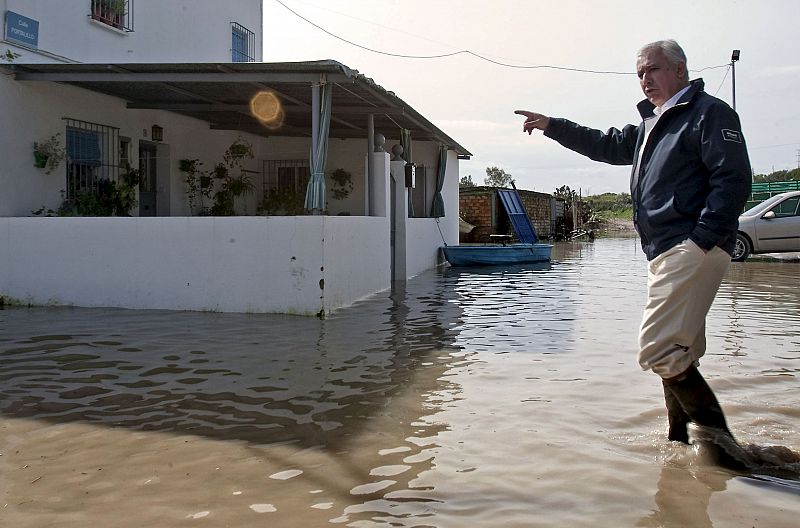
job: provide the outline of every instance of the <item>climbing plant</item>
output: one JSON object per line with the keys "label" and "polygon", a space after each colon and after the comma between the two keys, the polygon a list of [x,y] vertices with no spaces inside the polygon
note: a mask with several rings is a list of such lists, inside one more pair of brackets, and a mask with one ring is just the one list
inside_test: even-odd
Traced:
{"label": "climbing plant", "polygon": [[333,199],[341,200],[347,197],[353,189],[352,176],[349,172],[341,168],[335,170],[331,173],[332,189]]}
{"label": "climbing plant", "polygon": [[[182,159],[179,163],[179,170],[185,174],[184,180],[187,186],[187,193],[191,214],[194,214],[199,202],[199,208],[198,213],[202,215],[229,216],[235,215],[235,199],[244,195],[250,194],[255,190],[255,186],[244,168],[244,161],[254,158],[253,146],[243,138],[238,138],[225,151],[222,162],[218,162],[209,170],[202,170],[203,163],[196,159]],[[210,207],[206,206],[204,198],[211,202]]]}

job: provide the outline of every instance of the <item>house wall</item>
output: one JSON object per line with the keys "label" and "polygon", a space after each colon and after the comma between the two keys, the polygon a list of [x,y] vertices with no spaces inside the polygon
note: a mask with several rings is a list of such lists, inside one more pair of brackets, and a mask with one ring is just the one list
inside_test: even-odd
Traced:
{"label": "house wall", "polygon": [[268,312],[314,315],[322,311],[328,313],[388,287],[390,280],[388,219],[373,217],[340,217],[308,216],[300,217],[104,218],[0,218],[0,294],[6,302],[41,304],[183,310],[207,310],[231,312]]}
{"label": "house wall", "polygon": [[538,237],[544,238],[548,238],[553,234],[554,224],[552,210],[554,206],[553,197],[549,194],[526,190],[518,190],[522,204],[529,216]]}
{"label": "house wall", "polygon": [[493,227],[495,222],[493,201],[495,200],[495,193],[484,190],[474,189],[463,189],[460,194],[459,203],[460,215],[466,221],[475,226],[484,226]]}
{"label": "house wall", "polygon": [[38,51],[7,41],[2,42],[3,47],[21,55],[16,61],[21,63],[66,62],[140,62],[231,62],[232,33],[231,22],[239,23],[255,34],[254,52],[257,63],[262,60],[263,38],[263,13],[262,0],[238,0],[234,2],[221,2],[217,0],[133,0],[134,32],[121,31],[91,19],[91,0],[0,0],[0,15],[9,10],[39,22]]}

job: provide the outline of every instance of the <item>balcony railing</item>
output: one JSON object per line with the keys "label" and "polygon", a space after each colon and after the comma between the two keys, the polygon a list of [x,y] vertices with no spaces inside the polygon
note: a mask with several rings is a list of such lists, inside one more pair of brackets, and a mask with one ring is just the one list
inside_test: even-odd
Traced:
{"label": "balcony railing", "polygon": [[245,27],[232,21],[232,62],[255,62],[255,34]]}

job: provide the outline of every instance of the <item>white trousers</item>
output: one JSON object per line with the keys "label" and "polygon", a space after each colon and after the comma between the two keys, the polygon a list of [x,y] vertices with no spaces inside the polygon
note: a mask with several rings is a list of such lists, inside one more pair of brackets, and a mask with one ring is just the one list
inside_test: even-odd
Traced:
{"label": "white trousers", "polygon": [[648,262],[648,297],[639,333],[639,363],[643,370],[651,369],[662,378],[669,378],[679,375],[702,357],[706,349],[705,326],[706,317],[731,261],[730,255],[718,247],[706,252],[688,239]]}

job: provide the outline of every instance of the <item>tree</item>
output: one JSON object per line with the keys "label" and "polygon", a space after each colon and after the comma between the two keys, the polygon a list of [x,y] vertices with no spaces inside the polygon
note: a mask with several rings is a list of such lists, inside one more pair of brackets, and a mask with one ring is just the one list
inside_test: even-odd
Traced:
{"label": "tree", "polygon": [[462,176],[459,182],[459,187],[463,188],[474,187],[475,187],[475,183],[472,179],[471,175],[465,175],[467,176]]}
{"label": "tree", "polygon": [[554,197],[563,199],[565,203],[565,211],[569,211],[571,213],[572,208],[576,207],[582,222],[588,222],[593,213],[592,208],[588,201],[583,200],[579,197],[577,192],[573,190],[568,186],[564,185],[556,189],[553,194]]}
{"label": "tree", "polygon": [[787,181],[800,180],[800,168],[796,169],[788,170],[780,170],[767,174],[755,174],[752,180],[757,183],[764,182],[776,182]]}
{"label": "tree", "polygon": [[565,208],[571,208],[573,201],[577,201],[578,193],[570,188],[571,187],[565,185],[554,190],[553,196],[561,199],[565,202]]}
{"label": "tree", "polygon": [[632,210],[632,200],[630,194],[626,193],[606,193],[602,194],[584,197],[591,206],[593,211],[598,212],[609,212],[617,214],[624,213]]}
{"label": "tree", "polygon": [[503,169],[494,166],[492,167],[487,167],[486,170],[487,177],[484,181],[485,185],[495,187],[509,187],[515,182],[510,174],[505,172]]}

